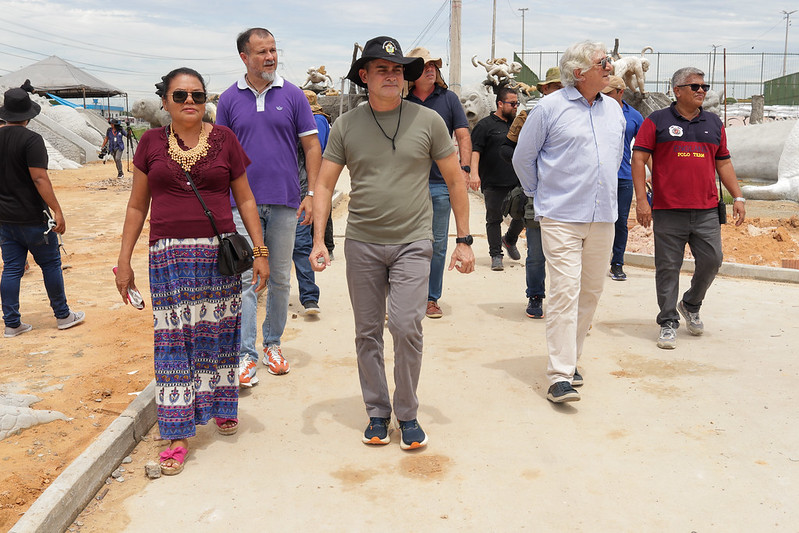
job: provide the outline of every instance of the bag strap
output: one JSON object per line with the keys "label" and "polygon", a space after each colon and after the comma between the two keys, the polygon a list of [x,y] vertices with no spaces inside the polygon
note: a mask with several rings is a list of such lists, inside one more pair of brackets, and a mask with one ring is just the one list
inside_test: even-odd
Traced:
{"label": "bag strap", "polygon": [[206,216],[207,216],[220,243],[222,242],[222,238],[217,229],[214,219],[210,210],[208,209],[189,172],[184,169],[184,172],[187,178],[189,183],[198,199],[201,204]]}
{"label": "bag strap", "polygon": [[717,174],[718,182],[719,198],[719,202],[722,202],[723,200],[723,195],[722,184],[720,179],[720,175]]}

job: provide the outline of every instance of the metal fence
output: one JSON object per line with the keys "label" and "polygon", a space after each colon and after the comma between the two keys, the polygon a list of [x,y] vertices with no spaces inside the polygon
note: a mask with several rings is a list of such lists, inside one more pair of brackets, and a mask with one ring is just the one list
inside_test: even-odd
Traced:
{"label": "metal fence", "polygon": [[[761,95],[765,93],[765,82],[783,76],[783,72],[790,74],[799,72],[799,54],[793,53],[785,55],[781,53],[728,53],[726,55],[726,94],[727,98],[747,99],[754,95]],[[646,90],[665,93],[669,92],[671,75],[681,67],[691,66],[702,69],[706,74],[705,80],[720,94],[724,92],[725,72],[725,55],[718,49],[714,51],[699,53],[647,53],[646,57],[651,62],[646,77]],[[562,52],[530,51],[522,53],[515,52],[537,76],[542,78],[548,67],[557,66]],[[621,57],[640,56],[640,52],[620,52]],[[793,86],[793,92],[799,92],[799,87]]]}

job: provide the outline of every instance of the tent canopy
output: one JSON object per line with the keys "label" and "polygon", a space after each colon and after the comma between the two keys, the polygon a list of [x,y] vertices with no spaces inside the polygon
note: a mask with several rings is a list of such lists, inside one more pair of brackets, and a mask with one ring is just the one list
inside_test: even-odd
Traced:
{"label": "tent canopy", "polygon": [[56,56],[52,56],[14,72],[0,77],[0,85],[8,87],[20,87],[26,79],[30,79],[36,93],[51,93],[63,98],[104,97],[126,94],[112,85],[106,83],[92,75]]}

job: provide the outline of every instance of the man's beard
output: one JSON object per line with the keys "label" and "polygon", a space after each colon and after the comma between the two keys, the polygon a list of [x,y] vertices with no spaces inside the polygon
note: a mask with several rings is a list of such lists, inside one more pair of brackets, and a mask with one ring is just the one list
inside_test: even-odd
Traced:
{"label": "man's beard", "polygon": [[263,78],[269,84],[273,83],[275,81],[276,77],[276,71],[268,72],[265,71],[261,73],[262,80]]}
{"label": "man's beard", "polygon": [[512,110],[507,110],[502,112],[503,117],[506,121],[511,122],[515,119],[516,114],[516,110],[514,109],[510,109]]}

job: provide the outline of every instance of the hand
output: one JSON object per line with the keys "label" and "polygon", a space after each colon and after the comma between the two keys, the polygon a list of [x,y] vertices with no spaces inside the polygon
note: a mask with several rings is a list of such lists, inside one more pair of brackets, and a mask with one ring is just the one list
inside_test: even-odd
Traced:
{"label": "hand", "polygon": [[472,171],[467,177],[467,187],[473,191],[477,191],[480,187],[481,182],[478,174]]}
{"label": "hand", "polygon": [[638,223],[644,227],[649,227],[652,220],[652,214],[651,209],[647,201],[645,199],[643,202],[639,201],[636,204],[636,216]]}
{"label": "hand", "polygon": [[312,269],[317,272],[321,272],[323,271],[332,264],[330,260],[328,251],[324,244],[319,245],[315,244],[309,257]]}
{"label": "hand", "polygon": [[65,220],[62,211],[58,211],[53,214],[54,220],[56,224],[53,228],[53,231],[59,234],[64,234],[66,229]]}
{"label": "hand", "polygon": [[454,268],[462,273],[470,273],[474,271],[474,266],[475,260],[471,246],[464,243],[458,243],[452,254],[448,270],[452,270]]}
{"label": "hand", "polygon": [[740,226],[744,222],[745,216],[745,203],[740,201],[735,201],[733,204],[733,217],[736,226]]}
{"label": "hand", "polygon": [[310,225],[312,222],[312,209],[313,197],[306,195],[303,199],[297,211],[297,218],[299,219],[302,215],[304,210],[305,214],[303,220],[299,223],[302,225]]}
{"label": "hand", "polygon": [[126,305],[129,304],[128,290],[133,289],[137,290],[134,279],[134,273],[129,264],[127,265],[120,265],[115,268],[115,281],[117,289],[121,296],[123,301]]}
{"label": "hand", "polygon": [[254,291],[259,292],[264,289],[269,278],[270,274],[270,268],[268,258],[264,257],[255,257],[252,266],[253,273],[251,285],[257,285]]}

